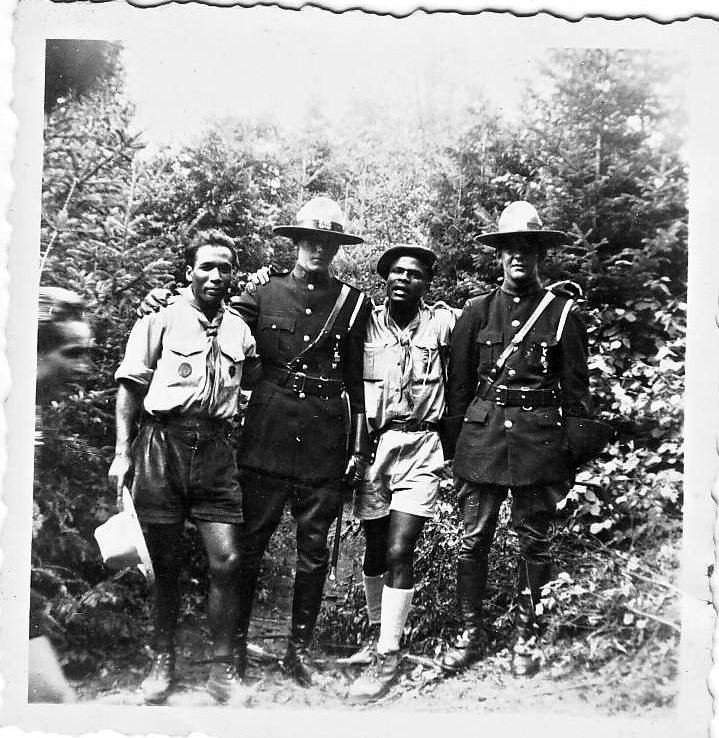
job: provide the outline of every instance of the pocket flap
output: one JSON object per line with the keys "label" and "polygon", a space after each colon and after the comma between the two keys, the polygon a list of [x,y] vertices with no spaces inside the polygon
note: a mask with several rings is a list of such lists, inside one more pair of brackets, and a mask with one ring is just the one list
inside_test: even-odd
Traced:
{"label": "pocket flap", "polygon": [[284,330],[294,332],[296,320],[291,316],[265,315],[259,315],[258,326],[260,330],[264,329],[275,330]]}
{"label": "pocket flap", "polygon": [[550,426],[560,424],[559,408],[548,408],[535,411],[537,415],[538,425],[541,426]]}
{"label": "pocket flap", "polygon": [[490,345],[499,344],[503,343],[503,334],[500,332],[483,330],[478,332],[476,341],[480,344]]}
{"label": "pocket flap", "polygon": [[242,346],[239,341],[235,341],[226,337],[225,337],[220,342],[220,348],[221,352],[235,363],[243,362],[245,355]]}
{"label": "pocket flap", "polygon": [[192,340],[179,340],[176,336],[174,339],[170,338],[166,343],[167,348],[174,353],[183,356],[189,356],[206,351],[208,343],[201,337],[197,337]]}
{"label": "pocket flap", "polygon": [[473,404],[469,406],[465,415],[465,419],[470,422],[476,422],[481,423],[485,422],[489,414],[486,405]]}

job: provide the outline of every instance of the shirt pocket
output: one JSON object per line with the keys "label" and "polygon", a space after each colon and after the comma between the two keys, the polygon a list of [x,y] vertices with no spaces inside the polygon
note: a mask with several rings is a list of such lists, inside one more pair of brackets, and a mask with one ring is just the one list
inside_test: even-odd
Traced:
{"label": "shirt pocket", "polygon": [[503,333],[495,331],[482,330],[478,332],[476,341],[477,345],[478,365],[478,373],[483,374],[487,374],[496,363],[500,356],[504,348]]}
{"label": "shirt pocket", "polygon": [[439,355],[439,346],[436,339],[423,339],[412,344],[411,348],[413,365],[413,370],[415,381],[420,381],[426,384],[436,384],[440,379],[442,370]]}
{"label": "shirt pocket", "polygon": [[363,351],[363,380],[367,381],[376,382],[380,381],[384,378],[386,364],[389,359],[387,347],[383,344],[369,344],[365,343]]}
{"label": "shirt pocket", "polygon": [[199,387],[203,385],[206,373],[206,358],[209,347],[207,343],[198,341],[188,344],[183,344],[171,340],[166,343],[162,358],[158,365],[158,369],[160,369],[168,387]]}
{"label": "shirt pocket", "polygon": [[240,342],[232,337],[224,336],[220,342],[220,367],[222,378],[222,382],[225,387],[232,387],[240,383],[242,371],[242,364],[245,358],[244,350]]}
{"label": "shirt pocket", "polygon": [[526,352],[526,358],[527,364],[532,371],[544,375],[551,373],[557,373],[559,365],[559,346],[554,333],[548,334],[533,334],[527,343]]}
{"label": "shirt pocket", "polygon": [[259,316],[258,325],[258,352],[264,357],[273,358],[284,364],[293,358],[292,345],[295,331],[296,319],[290,315],[270,314],[265,314]]}

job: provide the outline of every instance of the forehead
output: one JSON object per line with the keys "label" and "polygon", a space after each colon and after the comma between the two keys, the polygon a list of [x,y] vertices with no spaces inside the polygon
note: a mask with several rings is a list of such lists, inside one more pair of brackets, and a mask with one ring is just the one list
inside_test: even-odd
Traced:
{"label": "forehead", "polygon": [[211,262],[232,262],[232,252],[228,247],[220,245],[206,244],[199,247],[195,255],[195,264]]}
{"label": "forehead", "polygon": [[406,255],[403,255],[394,260],[390,266],[390,271],[395,269],[419,271],[423,276],[427,276],[427,268],[424,263],[415,257]]}

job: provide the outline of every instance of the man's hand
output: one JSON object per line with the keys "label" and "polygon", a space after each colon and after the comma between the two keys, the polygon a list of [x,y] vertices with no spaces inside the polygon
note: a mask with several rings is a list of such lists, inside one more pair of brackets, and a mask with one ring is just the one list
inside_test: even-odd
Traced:
{"label": "man's hand", "polygon": [[143,299],[136,311],[139,317],[143,317],[159,310],[167,306],[168,301],[172,294],[171,290],[162,287],[158,287],[152,289]]}
{"label": "man's hand", "polygon": [[355,452],[350,458],[345,471],[344,480],[349,486],[353,487],[363,480],[368,466],[368,460],[366,456]]}
{"label": "man's hand", "polygon": [[255,272],[248,275],[247,281],[256,285],[264,285],[269,283],[272,272],[272,267],[264,266]]}
{"label": "man's hand", "polygon": [[114,458],[108,473],[108,479],[111,487],[115,488],[116,494],[116,504],[118,511],[123,511],[122,491],[129,473],[132,467],[131,458],[127,455],[116,455]]}

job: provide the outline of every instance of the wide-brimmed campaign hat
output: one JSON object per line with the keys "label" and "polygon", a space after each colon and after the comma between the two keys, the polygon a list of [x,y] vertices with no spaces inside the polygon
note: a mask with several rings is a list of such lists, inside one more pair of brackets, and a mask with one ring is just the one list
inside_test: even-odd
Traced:
{"label": "wide-brimmed campaign hat", "polygon": [[494,248],[500,248],[514,237],[521,236],[531,243],[536,244],[538,248],[548,248],[560,245],[568,241],[567,234],[559,230],[543,230],[541,220],[534,206],[525,201],[515,201],[506,206],[499,219],[497,232],[480,235],[478,240]]}
{"label": "wide-brimmed campaign hat", "polygon": [[295,225],[282,225],[273,227],[273,233],[295,239],[321,233],[332,238],[337,244],[353,245],[362,243],[364,239],[359,236],[345,232],[344,218],[340,206],[334,201],[327,197],[318,196],[310,200],[298,211]]}
{"label": "wide-brimmed campaign hat", "polygon": [[377,263],[376,270],[384,279],[388,278],[390,268],[397,259],[403,256],[410,256],[415,258],[425,266],[431,276],[433,267],[438,257],[428,248],[412,244],[400,244],[392,247],[386,250],[380,257]]}
{"label": "wide-brimmed campaign hat", "polygon": [[135,509],[132,497],[127,487],[123,487],[122,495],[123,503],[123,510],[112,516],[95,530],[94,535],[99,547],[105,565],[114,570],[120,570],[128,567],[137,566],[151,587],[154,583],[155,577],[153,567],[146,544]]}

